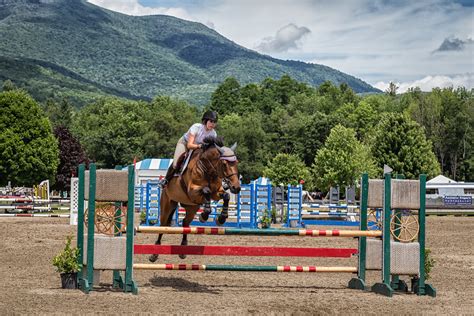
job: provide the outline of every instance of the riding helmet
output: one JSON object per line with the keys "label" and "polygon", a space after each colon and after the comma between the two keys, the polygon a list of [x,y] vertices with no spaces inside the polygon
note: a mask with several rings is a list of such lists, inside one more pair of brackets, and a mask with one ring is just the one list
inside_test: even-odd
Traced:
{"label": "riding helmet", "polygon": [[217,112],[208,110],[210,111],[207,111],[203,114],[202,121],[205,125],[206,124],[208,120],[213,120],[211,121],[217,122],[218,120],[218,116]]}

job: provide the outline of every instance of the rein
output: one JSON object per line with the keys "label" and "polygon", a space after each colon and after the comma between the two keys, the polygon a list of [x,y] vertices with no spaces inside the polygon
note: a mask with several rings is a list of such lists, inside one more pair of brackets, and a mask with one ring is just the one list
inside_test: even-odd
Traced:
{"label": "rein", "polygon": [[[235,172],[228,175],[226,175],[224,170],[218,170],[218,165],[220,160],[225,160],[227,159],[223,158],[220,157],[216,164],[213,164],[211,160],[207,158],[200,157],[197,162],[196,166],[198,169],[207,179],[209,181],[218,177],[219,177],[219,171],[221,171],[223,180],[226,182],[229,182],[231,177],[235,175],[238,175],[238,172]],[[208,163],[206,165],[204,162],[205,159]]]}
{"label": "rein", "polygon": [[[203,159],[199,159],[197,162],[197,167],[205,177],[206,175],[209,177],[209,181],[211,179],[217,178],[218,176],[218,172],[216,167],[212,164],[211,160],[207,159],[208,158],[203,158]],[[204,159],[207,160],[209,164],[208,164],[212,169],[205,165],[203,161]]]}

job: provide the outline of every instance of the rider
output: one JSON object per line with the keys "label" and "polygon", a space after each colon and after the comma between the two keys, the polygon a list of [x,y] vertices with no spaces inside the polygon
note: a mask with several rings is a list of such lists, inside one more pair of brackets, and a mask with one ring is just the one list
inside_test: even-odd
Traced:
{"label": "rider", "polygon": [[165,177],[160,183],[162,187],[165,187],[172,178],[174,174],[177,170],[177,164],[179,159],[182,154],[188,150],[193,150],[197,149],[202,148],[202,143],[205,138],[209,136],[217,137],[217,134],[215,130],[215,127],[218,120],[218,114],[214,111],[206,111],[202,117],[201,123],[196,123],[192,125],[189,129],[179,140],[176,146],[172,164],[169,168]]}

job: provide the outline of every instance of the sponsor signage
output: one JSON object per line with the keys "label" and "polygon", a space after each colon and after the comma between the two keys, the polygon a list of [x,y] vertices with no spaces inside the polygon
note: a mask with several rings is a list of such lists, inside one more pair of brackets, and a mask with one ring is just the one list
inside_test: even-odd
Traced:
{"label": "sponsor signage", "polygon": [[445,206],[446,205],[472,205],[472,196],[445,196],[443,198]]}

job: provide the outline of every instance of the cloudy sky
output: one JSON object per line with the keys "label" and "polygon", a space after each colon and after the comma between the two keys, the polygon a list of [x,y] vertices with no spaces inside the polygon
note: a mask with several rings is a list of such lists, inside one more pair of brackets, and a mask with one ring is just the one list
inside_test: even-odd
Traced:
{"label": "cloudy sky", "polygon": [[461,86],[474,89],[474,0],[306,0],[117,0],[87,0],[108,9],[131,15],[165,14],[192,21],[201,22],[231,40],[245,47],[277,58],[295,60],[326,65],[357,77],[384,91],[390,81],[397,83],[402,93],[410,87],[417,86],[426,91],[430,91],[432,87]]}

